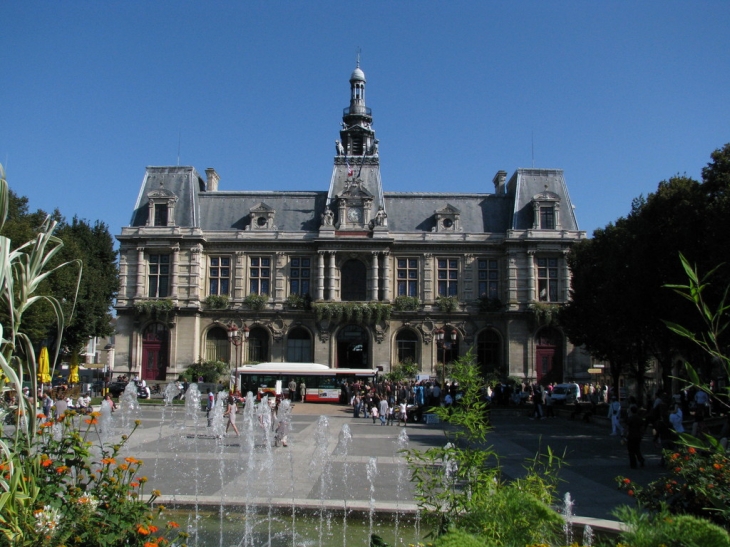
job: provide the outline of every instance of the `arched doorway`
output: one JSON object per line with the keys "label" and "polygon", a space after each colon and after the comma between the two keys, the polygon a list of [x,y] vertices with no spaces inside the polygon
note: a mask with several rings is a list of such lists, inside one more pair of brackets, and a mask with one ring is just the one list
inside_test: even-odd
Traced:
{"label": "arched doorway", "polygon": [[341,301],[365,301],[367,298],[367,275],[366,266],[361,260],[351,259],[344,263],[341,268]]}
{"label": "arched doorway", "polygon": [[207,361],[221,361],[230,363],[231,349],[229,340],[227,335],[227,331],[221,327],[212,327],[207,333],[206,338],[206,350],[205,357]]}
{"label": "arched doorway", "polygon": [[396,347],[396,359],[398,363],[405,363],[407,362],[418,363],[418,335],[412,330],[407,328],[399,331],[395,337]]}
{"label": "arched doorway", "polygon": [[535,340],[535,373],[537,382],[546,385],[554,382],[560,384],[563,380],[562,357],[561,346],[562,348],[562,336],[560,332],[553,328],[543,328],[537,334]]}
{"label": "arched doorway", "polygon": [[289,332],[287,339],[287,353],[286,362],[312,362],[312,339],[308,330],[302,327],[296,327]]}
{"label": "arched doorway", "polygon": [[269,334],[267,330],[261,327],[253,327],[250,331],[248,339],[245,343],[247,346],[246,353],[247,358],[246,363],[257,363],[269,361]]}
{"label": "arched doorway", "polygon": [[477,358],[482,374],[485,378],[490,375],[499,374],[503,373],[501,354],[501,340],[497,332],[491,329],[485,329],[479,335],[477,341]]}
{"label": "arched doorway", "polygon": [[357,325],[348,325],[339,330],[337,337],[337,368],[368,368],[368,360],[369,338],[367,330]]}
{"label": "arched doorway", "polygon": [[166,371],[169,360],[169,337],[167,328],[161,323],[152,323],[145,328],[143,332],[142,343],[142,357],[141,378],[145,380],[160,381],[166,380]]}

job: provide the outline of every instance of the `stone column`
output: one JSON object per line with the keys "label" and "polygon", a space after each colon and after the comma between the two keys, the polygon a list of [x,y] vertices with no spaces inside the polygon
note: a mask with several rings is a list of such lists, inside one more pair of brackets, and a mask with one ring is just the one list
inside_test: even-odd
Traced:
{"label": "stone column", "polygon": [[284,272],[287,261],[287,257],[285,253],[281,251],[277,251],[275,256],[276,262],[274,272],[274,301],[280,303],[284,301],[286,291],[285,288],[285,277]]}
{"label": "stone column", "polygon": [[528,285],[528,292],[526,300],[528,302],[538,301],[536,290],[536,280],[535,261],[534,257],[536,252],[530,249],[527,253],[527,260],[526,269]]}
{"label": "stone column", "polygon": [[433,255],[430,253],[424,253],[422,276],[423,282],[423,298],[424,302],[431,303],[434,299],[433,272]]}
{"label": "stone column", "polygon": [[372,252],[371,271],[370,301],[377,301],[379,298],[379,277],[378,273],[379,267],[379,253],[374,251]]}
{"label": "stone column", "polygon": [[391,259],[390,255],[388,251],[383,253],[384,257],[384,295],[383,299],[386,301],[390,301],[392,297],[392,293],[391,286],[392,288],[391,272],[390,267]]}
{"label": "stone column", "polygon": [[328,296],[328,300],[333,301],[340,300],[336,298],[336,251],[330,251],[329,260],[329,270],[328,274],[329,278],[328,290],[329,292]]}
{"label": "stone column", "polygon": [[324,293],[325,271],[325,262],[324,258],[325,252],[323,251],[318,251],[318,261],[317,276],[316,295],[315,300],[319,301],[324,300]]}
{"label": "stone column", "polygon": [[571,282],[570,269],[568,263],[567,256],[569,252],[568,250],[563,250],[562,263],[562,295],[561,302],[568,302],[570,298],[570,292]]}
{"label": "stone column", "polygon": [[179,268],[179,253],[180,249],[179,245],[172,248],[171,280],[171,293],[170,295],[173,300],[178,300],[178,288],[179,282],[178,278]]}
{"label": "stone column", "polygon": [[145,272],[144,247],[137,247],[137,268],[136,287],[135,298],[143,298],[145,295],[144,291],[145,285]]}

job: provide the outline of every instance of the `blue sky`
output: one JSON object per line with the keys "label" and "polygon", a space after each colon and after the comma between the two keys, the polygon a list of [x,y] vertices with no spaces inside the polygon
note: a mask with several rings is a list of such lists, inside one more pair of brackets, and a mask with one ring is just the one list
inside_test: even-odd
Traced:
{"label": "blue sky", "polygon": [[179,164],[203,170],[213,166],[221,177],[221,190],[327,190],[343,107],[349,106],[349,80],[359,47],[367,84],[366,100],[373,111],[385,191],[493,192],[493,174],[530,166],[563,169],[581,229],[589,233],[629,213],[632,198],[654,191],[660,181],[679,173],[698,178],[712,151],[730,141],[730,8],[726,1],[596,1],[302,2],[35,1],[3,2],[0,36],[0,155],[12,190],[29,198],[31,208],[58,209],[66,216],[105,221],[114,235],[128,224],[146,166]]}

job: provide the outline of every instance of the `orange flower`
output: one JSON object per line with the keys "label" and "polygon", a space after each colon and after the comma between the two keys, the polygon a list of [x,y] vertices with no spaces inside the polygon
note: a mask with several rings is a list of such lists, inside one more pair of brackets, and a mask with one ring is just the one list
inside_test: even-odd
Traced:
{"label": "orange flower", "polygon": [[126,464],[121,464],[120,466],[119,464],[119,469],[122,469],[120,470],[125,471],[130,467]]}
{"label": "orange flower", "polygon": [[632,490],[630,490],[627,492],[629,496],[634,496],[634,491]]}
{"label": "orange flower", "polygon": [[149,541],[144,543],[144,547],[158,547],[158,543]]}
{"label": "orange flower", "polygon": [[141,526],[138,526],[137,532],[142,535],[149,535],[150,532],[149,529],[144,527],[145,526],[139,525]]}
{"label": "orange flower", "polygon": [[133,488],[137,488],[139,486],[139,482],[135,481],[134,481],[130,483],[130,486]]}
{"label": "orange flower", "polygon": [[691,447],[688,450],[689,454],[695,454],[696,452],[695,448]]}
{"label": "orange flower", "polygon": [[152,533],[156,533],[159,529],[158,527],[154,525],[150,525],[149,527],[149,531]]}
{"label": "orange flower", "polygon": [[630,482],[631,482],[629,478],[624,478],[623,481],[624,484],[630,484]]}
{"label": "orange flower", "polygon": [[95,418],[90,418],[84,420],[86,424],[93,425],[98,424],[98,420]]}
{"label": "orange flower", "polygon": [[39,413],[35,416],[39,419],[43,419],[45,418],[45,414],[41,413]]}
{"label": "orange flower", "polygon": [[69,469],[69,467],[64,465],[60,466],[55,468],[56,472],[60,474],[66,473]]}
{"label": "orange flower", "polygon": [[53,460],[49,459],[51,458],[46,457],[41,460],[41,465],[46,468],[51,466],[53,464]]}
{"label": "orange flower", "polygon": [[116,460],[113,458],[103,458],[102,460],[101,458],[101,463],[104,465],[116,464]]}
{"label": "orange flower", "polygon": [[714,463],[713,466],[714,469],[716,470],[720,470],[722,467],[722,465],[718,463]]}
{"label": "orange flower", "polygon": [[177,522],[173,521],[169,521],[168,524],[169,527],[172,528],[179,528],[179,524]]}
{"label": "orange flower", "polygon": [[130,464],[134,464],[143,463],[141,462],[142,461],[132,457],[129,457],[125,458],[125,461]]}

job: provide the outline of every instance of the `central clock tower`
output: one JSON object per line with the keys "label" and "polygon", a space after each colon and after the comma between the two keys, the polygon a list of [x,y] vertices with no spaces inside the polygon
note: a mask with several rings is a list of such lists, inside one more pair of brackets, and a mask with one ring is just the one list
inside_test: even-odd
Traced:
{"label": "central clock tower", "polygon": [[[372,111],[365,104],[365,75],[361,69],[358,57],[357,65],[350,78],[350,105],[343,110],[343,114],[339,140],[335,143],[336,155],[334,159],[334,166],[326,203],[327,210],[336,213],[336,221],[327,229],[342,231],[369,231],[374,229],[376,212],[380,209],[385,210],[379,165],[378,141],[372,126]],[[327,230],[323,217],[322,229]],[[384,231],[381,226],[378,231]]]}

